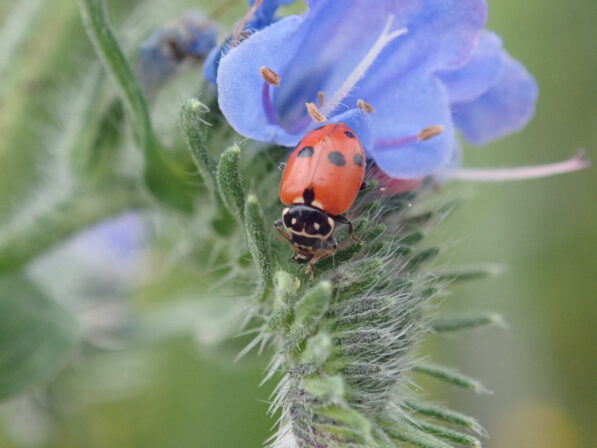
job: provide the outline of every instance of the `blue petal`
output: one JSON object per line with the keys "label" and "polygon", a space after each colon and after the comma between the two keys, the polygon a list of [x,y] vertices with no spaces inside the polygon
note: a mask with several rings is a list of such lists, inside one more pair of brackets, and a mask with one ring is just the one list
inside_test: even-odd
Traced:
{"label": "blue petal", "polygon": [[[480,0],[391,0],[374,2],[363,0],[319,0],[310,2],[310,8],[301,27],[292,39],[299,44],[296,51],[281,55],[283,86],[275,93],[274,104],[276,109],[282,111],[280,121],[288,129],[298,130],[305,121],[304,103],[314,101],[320,91],[328,95],[334,94],[371,48],[379,36],[390,16],[394,16],[394,30],[404,27],[408,28],[408,34],[393,41],[382,53],[359,84],[363,92],[376,91],[385,86],[392,84],[401,73],[424,66],[431,70],[462,65],[470,55],[476,37],[484,25],[486,14],[485,2]],[[351,109],[358,96],[345,99],[344,106]]]}
{"label": "blue petal", "polygon": [[535,81],[522,64],[510,57],[507,53],[503,52],[502,57],[503,70],[499,79],[496,84],[480,97],[473,101],[453,105],[453,115],[455,124],[460,128],[467,140],[474,144],[483,144],[516,131],[525,126],[533,115],[538,94],[538,88]]}
{"label": "blue petal", "polygon": [[439,76],[448,90],[448,94],[451,102],[454,103],[472,101],[484,93],[497,82],[501,74],[502,68],[502,53],[501,55],[502,44],[501,39],[495,34],[489,31],[484,31],[480,35],[475,49],[469,61],[461,68],[454,70],[440,72]]}
{"label": "blue petal", "polygon": [[[287,5],[295,1],[296,0],[265,0],[256,12],[247,25],[248,29],[258,30],[268,26],[275,21],[275,14],[278,8],[282,6]],[[252,7],[256,0],[249,0],[249,5]]]}
{"label": "blue petal", "polygon": [[275,111],[269,110],[264,106],[263,93],[264,87],[274,90],[278,88],[266,85],[260,74],[260,67],[265,66],[280,74],[280,55],[288,51],[288,42],[302,22],[302,18],[295,16],[289,16],[262,30],[257,32],[234,48],[221,60],[217,75],[218,97],[220,108],[231,126],[239,133],[246,137],[262,141],[269,141],[291,147],[301,136],[291,135],[280,126],[275,115]]}
{"label": "blue petal", "polygon": [[[444,86],[434,75],[414,71],[403,76],[393,84],[391,89],[381,89],[371,102],[375,110],[372,117],[376,143],[370,155],[384,172],[392,177],[403,179],[416,179],[427,175],[448,163],[452,156],[455,138],[448,98]],[[433,125],[442,125],[445,129],[443,133],[426,141],[419,141],[414,138],[423,129]],[[411,141],[405,143],[399,141],[410,137]]]}

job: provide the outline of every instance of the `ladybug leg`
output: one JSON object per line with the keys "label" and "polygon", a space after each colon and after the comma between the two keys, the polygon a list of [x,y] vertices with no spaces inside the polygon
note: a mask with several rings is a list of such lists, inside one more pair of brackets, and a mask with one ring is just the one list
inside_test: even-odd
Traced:
{"label": "ladybug leg", "polygon": [[286,165],[286,163],[281,163],[279,164],[279,168],[282,172],[285,169]]}
{"label": "ladybug leg", "polygon": [[369,182],[367,181],[363,181],[360,187],[360,191],[362,191],[369,188],[370,186]]}
{"label": "ladybug leg", "polygon": [[344,224],[348,225],[349,237],[350,239],[359,244],[362,245],[365,243],[354,235],[354,228],[352,222],[346,217],[342,215],[336,215],[338,216],[333,216],[334,221],[338,223]]}
{"label": "ladybug leg", "polygon": [[287,241],[291,241],[291,237],[285,230],[281,219],[279,219],[274,222],[274,227],[277,232],[284,237]]}
{"label": "ladybug leg", "polygon": [[335,253],[337,245],[334,245],[333,247],[326,249],[322,249],[317,251],[313,256],[309,262],[306,271],[304,271],[308,274],[310,274],[313,279],[313,273],[315,264],[322,259],[332,255]]}

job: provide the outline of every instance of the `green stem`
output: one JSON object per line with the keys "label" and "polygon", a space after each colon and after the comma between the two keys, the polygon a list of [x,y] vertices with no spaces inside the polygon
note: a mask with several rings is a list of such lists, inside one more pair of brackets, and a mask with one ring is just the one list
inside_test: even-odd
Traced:
{"label": "green stem", "polygon": [[145,184],[152,195],[164,204],[181,210],[188,211],[192,209],[191,201],[187,183],[184,178],[184,169],[176,164],[173,159],[167,156],[153,131],[148,107],[141,89],[125,56],[111,28],[108,18],[104,0],[79,0],[80,11],[89,37],[106,70],[114,80],[119,90],[120,95],[131,120],[135,137],[138,144],[143,151],[145,160],[144,175]]}

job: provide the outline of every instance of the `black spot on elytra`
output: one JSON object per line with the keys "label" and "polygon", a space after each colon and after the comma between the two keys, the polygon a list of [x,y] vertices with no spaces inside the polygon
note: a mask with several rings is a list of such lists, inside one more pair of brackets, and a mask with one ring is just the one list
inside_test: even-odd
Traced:
{"label": "black spot on elytra", "polygon": [[343,166],[346,164],[346,160],[343,154],[337,151],[333,151],[328,154],[328,158],[331,163],[336,166]]}
{"label": "black spot on elytra", "polygon": [[352,132],[348,131],[345,131],[344,134],[349,138],[354,139],[355,137],[355,136]]}
{"label": "black spot on elytra", "polygon": [[361,154],[355,154],[353,158],[354,163],[358,166],[361,167],[363,166],[363,158]]}
{"label": "black spot on elytra", "polygon": [[306,188],[303,193],[303,198],[306,204],[310,204],[313,202],[315,198],[315,194],[313,189],[311,188]]}
{"label": "black spot on elytra", "polygon": [[297,157],[303,158],[307,158],[313,156],[314,152],[314,151],[313,147],[309,146],[305,146],[298,152]]}

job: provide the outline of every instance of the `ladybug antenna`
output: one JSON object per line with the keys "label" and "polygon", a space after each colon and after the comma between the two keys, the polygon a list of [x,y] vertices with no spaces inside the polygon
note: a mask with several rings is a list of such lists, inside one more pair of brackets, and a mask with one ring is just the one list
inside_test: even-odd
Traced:
{"label": "ladybug antenna", "polygon": [[319,110],[318,106],[314,103],[306,103],[307,112],[313,120],[319,123],[323,123],[329,119]]}
{"label": "ladybug antenna", "polygon": [[245,30],[245,27],[247,24],[256,13],[259,7],[263,4],[264,0],[256,0],[254,3],[245,15],[238,23],[235,28],[232,36],[231,45],[232,47],[236,47],[240,42]]}

